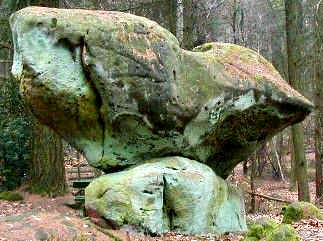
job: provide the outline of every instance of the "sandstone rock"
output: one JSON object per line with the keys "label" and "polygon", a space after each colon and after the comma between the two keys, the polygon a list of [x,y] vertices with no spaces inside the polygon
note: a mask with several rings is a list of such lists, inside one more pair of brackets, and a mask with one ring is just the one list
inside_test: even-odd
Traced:
{"label": "sandstone rock", "polygon": [[211,168],[198,162],[181,157],[168,157],[170,158],[154,159],[145,164],[116,173],[104,175],[96,179],[87,187],[85,192],[86,202],[85,206],[96,219],[105,220],[110,227],[115,228],[131,225],[142,231],[157,234],[173,231],[190,234],[210,233],[218,233],[243,231],[247,229],[245,220],[244,203],[236,189],[230,186],[221,178],[215,175]]}
{"label": "sandstone rock", "polygon": [[203,45],[192,51],[181,50],[175,37],[156,23],[145,18],[124,13],[80,10],[51,9],[36,7],[29,7],[15,13],[10,20],[15,48],[14,61],[12,73],[21,80],[21,92],[37,118],[44,124],[49,126],[85,154],[90,164],[107,172],[119,171],[150,159],[168,156],[182,156],[207,164],[220,176],[225,178],[240,161],[244,160],[264,141],[289,125],[302,121],[312,108],[312,104],[287,84],[269,62],[253,51],[233,44],[213,43]]}

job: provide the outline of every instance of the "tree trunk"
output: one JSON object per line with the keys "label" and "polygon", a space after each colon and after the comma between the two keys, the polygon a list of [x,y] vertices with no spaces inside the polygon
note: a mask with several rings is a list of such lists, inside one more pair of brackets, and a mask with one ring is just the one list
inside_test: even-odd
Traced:
{"label": "tree trunk", "polygon": [[[274,66],[279,72],[285,80],[287,79],[286,76],[286,69],[285,58],[285,54],[283,50],[284,46],[283,47],[285,38],[281,35],[283,35],[280,30],[276,28],[272,30],[271,36],[272,56],[272,63]],[[277,25],[279,24],[277,23],[276,23]]]}
{"label": "tree trunk", "polygon": [[284,135],[288,133],[289,132],[284,131],[279,134],[279,141],[278,145],[279,153],[283,168],[283,172],[285,167],[286,169],[286,164],[285,166],[286,160],[286,152],[287,154],[286,150],[288,147],[284,145]]}
{"label": "tree trunk", "polygon": [[0,0],[0,11],[1,9],[0,16],[0,58],[1,62],[2,68],[0,68],[0,74],[1,82],[4,81],[8,81],[8,80],[10,76],[10,68],[11,64],[9,61],[11,60],[12,52],[11,39],[11,33],[9,23],[9,17],[12,12],[11,11],[10,7],[6,1],[1,2]]}
{"label": "tree trunk", "polygon": [[323,68],[322,70],[323,62],[323,1],[321,0],[317,5],[315,10],[315,31],[316,35],[315,50],[315,61],[314,65],[315,73],[315,82],[316,86],[315,93],[315,100],[314,98],[316,108],[315,119],[315,146],[316,180],[316,198],[319,199],[323,194],[323,182],[322,173],[323,151],[323,147],[322,143],[323,139],[323,105],[322,100],[323,96],[322,92],[323,90]]}
{"label": "tree trunk", "polygon": [[292,191],[296,191],[297,189],[296,172],[295,166],[294,147],[292,137],[292,131],[290,127],[289,135],[288,148],[289,148],[290,156],[290,167],[289,186],[289,190]]}
{"label": "tree trunk", "polygon": [[176,3],[176,36],[181,46],[182,46],[183,41],[184,25],[183,7],[183,0],[177,0]]}
{"label": "tree trunk", "polygon": [[[285,182],[285,180],[281,165],[281,161],[277,151],[277,147],[275,138],[277,138],[276,136],[269,141],[269,145],[271,149],[271,153],[273,164],[274,165],[276,166],[277,170],[278,178],[284,182]],[[274,161],[275,159],[275,163]]]}
{"label": "tree trunk", "polygon": [[193,0],[184,0],[183,3],[185,13],[184,16],[184,25],[183,42],[182,46],[186,49],[190,50],[193,49],[194,45],[194,41],[193,37],[194,35],[194,22],[195,18],[193,12],[194,11],[193,6]]}
{"label": "tree trunk", "polygon": [[166,13],[168,16],[168,30],[173,34],[176,36],[176,5],[174,0],[167,0],[166,5]]}
{"label": "tree trunk", "polygon": [[31,192],[42,194],[47,194],[50,196],[54,196],[61,195],[65,193],[67,188],[65,177],[64,156],[62,139],[49,128],[40,124],[36,119],[33,123],[32,138],[32,156],[30,166],[29,179],[28,184],[30,187]]}
{"label": "tree trunk", "polygon": [[237,4],[236,0],[233,0],[233,8],[232,23],[233,40],[233,43],[236,44],[238,43],[237,36],[237,32],[236,28],[237,24],[236,21],[237,23]]}
{"label": "tree trunk", "polygon": [[302,124],[297,124],[293,126],[292,127],[292,133],[294,149],[295,167],[295,171],[298,190],[298,200],[301,201],[306,201],[310,202],[310,198],[308,182],[307,171],[307,161],[305,157],[304,138],[304,130]]}
{"label": "tree trunk", "polygon": [[[257,158],[258,156],[256,152],[252,155],[251,169],[250,178],[250,184],[251,192],[254,193],[256,192],[255,183],[256,174],[257,170]],[[256,213],[256,204],[255,195],[252,195],[251,198],[251,213]]]}
{"label": "tree trunk", "polygon": [[246,160],[247,161],[243,161],[243,175],[246,176],[247,176],[248,172],[248,161]]}
{"label": "tree trunk", "polygon": [[[303,36],[301,31],[303,20],[303,16],[302,5],[300,0],[285,0],[286,22],[287,42],[288,64],[288,68],[289,82],[292,87],[301,92],[302,85],[300,81],[301,77],[298,71],[300,64],[300,54],[302,50],[302,44],[303,44],[300,40],[300,36]],[[292,135],[294,150],[296,177],[298,188],[298,201],[310,201],[310,197],[307,176],[307,162],[305,157],[304,142],[304,130],[301,123],[292,126]]]}

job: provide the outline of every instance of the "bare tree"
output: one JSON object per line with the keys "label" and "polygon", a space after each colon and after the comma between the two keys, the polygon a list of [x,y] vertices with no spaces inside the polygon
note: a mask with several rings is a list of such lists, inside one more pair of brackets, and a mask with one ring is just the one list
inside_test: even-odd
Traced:
{"label": "bare tree", "polygon": [[322,173],[323,151],[323,147],[322,143],[323,139],[323,105],[322,101],[323,95],[323,68],[322,70],[323,62],[323,1],[319,0],[319,2],[315,6],[315,31],[316,35],[315,48],[315,62],[314,60],[315,80],[316,87],[314,100],[316,105],[315,122],[315,149],[316,171],[316,196],[318,200],[323,194],[323,182]]}
{"label": "bare tree", "polygon": [[[301,60],[300,55],[302,48],[303,42],[299,40],[299,36],[302,36],[303,14],[303,9],[302,4],[300,0],[285,0],[286,22],[287,42],[288,64],[288,68],[289,84],[302,93],[302,84],[300,80],[301,79],[299,69]],[[309,190],[307,172],[307,161],[305,156],[304,139],[304,131],[303,127],[301,123],[292,126],[292,134],[295,163],[296,177],[298,188],[298,199],[301,201],[310,201],[310,197]]]}

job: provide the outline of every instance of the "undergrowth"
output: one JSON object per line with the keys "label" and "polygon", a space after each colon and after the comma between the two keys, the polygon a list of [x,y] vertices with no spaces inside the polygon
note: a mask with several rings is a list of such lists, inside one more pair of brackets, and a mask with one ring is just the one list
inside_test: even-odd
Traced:
{"label": "undergrowth", "polygon": [[93,238],[92,238],[87,235],[84,234],[80,234],[76,236],[71,240],[64,239],[60,237],[57,235],[52,235],[45,241],[93,241]]}
{"label": "undergrowth", "polygon": [[0,199],[10,201],[19,201],[23,200],[23,196],[19,193],[17,192],[13,192],[7,191],[9,192],[1,192],[0,195]]}

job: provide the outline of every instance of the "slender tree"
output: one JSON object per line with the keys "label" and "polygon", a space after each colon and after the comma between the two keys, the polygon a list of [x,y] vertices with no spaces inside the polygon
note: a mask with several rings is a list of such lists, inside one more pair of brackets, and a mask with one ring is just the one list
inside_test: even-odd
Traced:
{"label": "slender tree", "polygon": [[269,11],[271,22],[271,38],[272,58],[272,62],[275,67],[280,73],[285,80],[287,80],[287,73],[286,75],[287,69],[286,59],[285,40],[285,21],[284,17],[285,17],[282,10],[284,8],[283,4],[280,4],[280,2],[273,4],[273,0],[267,0],[268,5],[270,10]]}
{"label": "slender tree", "polygon": [[[257,173],[257,154],[256,152],[252,155],[251,160],[251,164],[250,181],[250,188],[252,193],[255,193],[256,190],[255,185],[255,180]],[[251,213],[256,213],[256,202],[255,195],[252,195],[251,198],[251,204],[250,202],[251,209]]]}
{"label": "slender tree", "polygon": [[323,151],[323,147],[322,143],[323,139],[323,105],[322,101],[323,95],[323,59],[323,1],[319,0],[319,1],[315,7],[315,31],[316,35],[315,46],[315,60],[314,64],[315,76],[315,84],[316,84],[314,101],[316,106],[315,121],[315,149],[316,171],[316,196],[318,200],[323,194],[323,182],[322,173]]}
{"label": "slender tree", "polygon": [[184,31],[184,25],[183,4],[183,0],[177,0],[176,3],[176,36],[182,46]]}
{"label": "slender tree", "polygon": [[[299,40],[302,35],[303,13],[302,4],[300,0],[285,0],[286,23],[287,43],[288,67],[289,84],[297,90],[302,92],[302,88],[301,77],[299,72],[301,56],[300,55],[303,47],[302,46],[303,42]],[[310,201],[310,197],[309,190],[307,172],[307,163],[305,155],[304,140],[304,131],[303,127],[301,123],[292,126],[292,135],[295,163],[296,177],[298,188],[298,197],[299,201]]]}
{"label": "slender tree", "polygon": [[184,3],[182,3],[186,1],[180,0],[167,0],[166,4],[168,19],[168,28],[176,37],[179,41],[180,45],[183,45],[184,31]]}
{"label": "slender tree", "polygon": [[184,3],[184,38],[182,46],[186,49],[191,50],[194,46],[194,22],[195,18],[194,13],[194,1],[192,0],[185,0]]}

